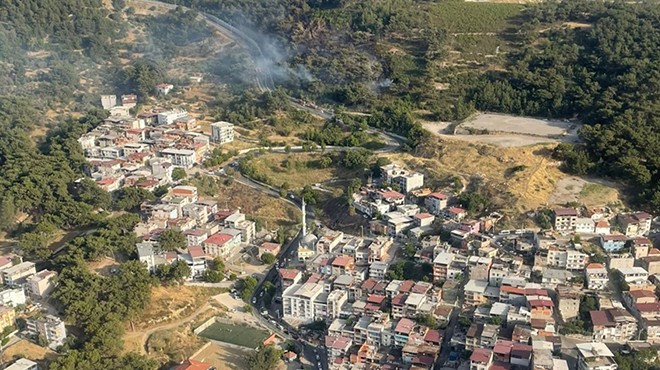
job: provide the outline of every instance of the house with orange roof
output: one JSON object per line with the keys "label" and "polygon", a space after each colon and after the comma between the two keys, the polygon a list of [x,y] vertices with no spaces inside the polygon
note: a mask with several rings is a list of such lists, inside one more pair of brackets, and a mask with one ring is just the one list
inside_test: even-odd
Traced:
{"label": "house with orange roof", "polygon": [[277,256],[278,255],[281,248],[281,244],[270,242],[264,242],[259,246],[258,251],[258,256],[260,257],[265,253],[269,253],[273,255],[273,256]]}
{"label": "house with orange roof", "polygon": [[332,274],[336,276],[342,275],[349,274],[354,270],[355,265],[354,260],[351,256],[341,255],[334,258],[331,263]]}
{"label": "house with orange roof", "polygon": [[207,254],[214,257],[226,257],[232,249],[236,246],[240,244],[241,239],[240,234],[234,235],[226,233],[218,232],[208,238],[202,242],[202,246]]}
{"label": "house with orange roof", "polygon": [[173,370],[209,370],[213,368],[213,366],[207,363],[191,359],[187,359],[181,364],[174,368]]}
{"label": "house with orange roof", "polygon": [[447,208],[448,196],[442,193],[434,192],[436,193],[432,193],[425,197],[424,201],[424,205],[425,205],[429,212],[435,215],[441,215],[444,209]]}
{"label": "house with orange roof", "polygon": [[292,269],[278,269],[278,273],[280,278],[280,283],[283,290],[294,284],[296,284],[302,279],[302,274],[300,270]]}

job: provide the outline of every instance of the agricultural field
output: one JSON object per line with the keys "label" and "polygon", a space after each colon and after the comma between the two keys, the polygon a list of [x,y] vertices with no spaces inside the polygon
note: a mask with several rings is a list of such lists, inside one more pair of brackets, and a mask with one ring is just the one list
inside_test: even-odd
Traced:
{"label": "agricultural field", "polygon": [[256,348],[267,338],[269,334],[267,331],[246,325],[229,324],[220,322],[216,322],[203,331],[199,335],[202,337],[232,344],[248,348]]}

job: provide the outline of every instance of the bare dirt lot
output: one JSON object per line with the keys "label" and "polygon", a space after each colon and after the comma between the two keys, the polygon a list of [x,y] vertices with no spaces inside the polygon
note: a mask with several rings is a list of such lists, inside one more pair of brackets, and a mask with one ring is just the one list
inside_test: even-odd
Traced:
{"label": "bare dirt lot", "polygon": [[57,354],[48,348],[44,348],[26,340],[21,340],[16,343],[4,349],[2,353],[2,359],[3,363],[7,363],[13,361],[15,358],[24,357],[42,364],[54,360],[57,356]]}
{"label": "bare dirt lot", "polygon": [[599,179],[584,179],[573,176],[569,176],[559,180],[554,191],[548,199],[549,205],[559,205],[571,202],[577,202],[585,204],[585,206],[590,207],[602,206],[611,203],[619,202],[621,196],[615,184]]}
{"label": "bare dirt lot", "polygon": [[487,130],[490,132],[501,132],[528,135],[547,137],[558,137],[568,133],[571,128],[572,124],[569,122],[549,120],[535,118],[496,114],[488,114],[484,113],[477,115],[461,124],[461,127],[470,128],[477,130]]}
{"label": "bare dirt lot", "polygon": [[504,148],[529,146],[539,144],[563,142],[577,142],[577,131],[579,127],[576,123],[541,119],[536,118],[497,114],[481,113],[459,124],[455,134],[448,131],[450,124],[443,122],[425,122],[423,127],[435,135],[444,138],[451,138],[471,142],[489,144]]}
{"label": "bare dirt lot", "polygon": [[210,343],[194,356],[192,358],[199,361],[205,362],[210,364],[219,370],[226,370],[243,369],[247,368],[246,358],[251,352],[250,350],[241,348],[236,346],[226,346],[215,343]]}

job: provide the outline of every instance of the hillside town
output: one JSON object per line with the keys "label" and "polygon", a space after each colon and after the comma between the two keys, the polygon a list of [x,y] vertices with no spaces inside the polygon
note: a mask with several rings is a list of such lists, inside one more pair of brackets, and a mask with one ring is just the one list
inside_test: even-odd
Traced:
{"label": "hillside town", "polygon": [[[179,169],[191,174],[202,170],[207,176],[223,176],[199,168],[209,151],[235,140],[232,123],[215,122],[205,134],[185,111],[156,109],[134,115],[135,95],[103,96],[101,105],[112,113],[103,123],[78,139],[89,165],[88,176],[109,193],[130,187],[152,192],[161,186],[167,190],[160,196],[139,206],[140,221],[132,230],[140,240],[135,246],[136,257],[154,275],[185,265],[187,283],[230,284],[232,300],[244,300],[270,334],[269,343],[284,343],[291,338],[301,344],[297,353],[283,347],[283,360],[294,367],[306,365],[321,369],[424,369],[451,368],[481,370],[522,369],[616,370],[615,351],[660,350],[660,301],[656,292],[660,281],[660,252],[651,238],[658,234],[653,216],[644,212],[614,212],[608,208],[590,209],[569,207],[538,210],[552,219],[550,229],[500,229],[503,216],[495,211],[475,218],[452,190],[428,188],[424,174],[394,163],[379,167],[379,175],[350,194],[352,208],[369,222],[359,235],[327,227],[314,218],[304,197],[289,196],[302,213],[296,237],[280,240],[276,232],[257,229],[255,221],[236,204],[222,206],[216,199],[201,196],[195,186],[181,183],[172,174]],[[6,342],[20,334],[40,345],[56,351],[66,343],[67,329],[62,316],[47,302],[58,275],[12,253],[0,257],[0,279],[6,288],[0,292],[0,329]],[[176,370],[209,369],[213,366],[191,358],[176,366]],[[183,242],[173,247],[163,241],[169,232],[182,236]],[[35,363],[23,358],[10,369],[33,369]],[[208,278],[219,260],[224,264],[218,278]],[[246,292],[245,279],[251,275],[258,284]],[[20,330],[16,324],[18,316],[25,323]],[[245,270],[246,263],[262,267]]]}

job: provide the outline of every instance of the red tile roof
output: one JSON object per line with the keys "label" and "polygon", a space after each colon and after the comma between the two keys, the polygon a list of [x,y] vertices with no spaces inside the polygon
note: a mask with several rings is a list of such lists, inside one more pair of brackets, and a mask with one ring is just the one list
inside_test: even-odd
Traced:
{"label": "red tile roof", "polygon": [[452,207],[448,209],[449,212],[455,215],[466,213],[468,212],[464,209],[459,207]]}
{"label": "red tile roof", "polygon": [[95,182],[99,185],[107,185],[115,183],[117,180],[118,179],[110,178],[106,178],[104,179],[98,180]]}
{"label": "red tile roof", "polygon": [[627,241],[628,239],[628,237],[624,235],[604,235],[602,237],[604,241]]}
{"label": "red tile roof", "polygon": [[635,299],[642,298],[650,298],[652,297],[657,299],[657,297],[653,292],[646,290],[636,290],[632,291],[627,292],[631,297]]}
{"label": "red tile roof", "polygon": [[638,311],[643,312],[656,312],[660,313],[660,304],[659,302],[655,302],[653,303],[640,303],[635,305]]}
{"label": "red tile roof", "polygon": [[399,292],[404,293],[410,292],[415,283],[414,281],[410,280],[406,280],[402,282],[399,288]]}
{"label": "red tile roof", "polygon": [[428,195],[428,197],[432,197],[441,200],[446,200],[447,198],[448,197],[444,194],[442,193],[436,192]]}
{"label": "red tile roof", "polygon": [[414,218],[421,219],[419,220],[424,219],[433,218],[434,216],[432,214],[428,213],[419,213],[415,215],[414,214]]}
{"label": "red tile roof", "polygon": [[500,293],[504,292],[509,293],[520,295],[525,295],[525,289],[523,288],[516,287],[504,285],[500,287]]}
{"label": "red tile roof", "polygon": [[595,227],[598,228],[605,228],[610,226],[608,222],[604,220],[600,220],[596,223]]}
{"label": "red tile roof", "polygon": [[509,370],[511,369],[511,365],[510,363],[498,362],[494,362],[489,368],[488,370]]}
{"label": "red tile roof", "polygon": [[325,346],[329,348],[338,349],[344,349],[352,344],[352,342],[351,338],[340,336],[326,336],[325,339]]}
{"label": "red tile roof", "polygon": [[278,273],[279,272],[281,279],[288,280],[294,280],[297,276],[301,274],[302,273],[298,270],[292,269],[279,269]]}
{"label": "red tile roof", "polygon": [[222,246],[232,239],[233,239],[233,236],[228,234],[220,233],[216,233],[204,241],[205,244],[214,244],[220,246]]}
{"label": "red tile roof", "polygon": [[211,365],[203,362],[190,359],[189,359],[185,361],[180,365],[174,368],[173,370],[207,370],[209,369],[213,366]]}
{"label": "red tile roof", "polygon": [[597,263],[591,263],[586,266],[586,269],[601,269],[605,267],[601,264]]}
{"label": "red tile roof", "polygon": [[190,254],[191,258],[196,258],[205,257],[205,254],[202,247],[200,246],[193,246],[188,248],[188,253]]}
{"label": "red tile roof", "polygon": [[415,325],[415,322],[407,318],[402,318],[397,324],[395,328],[395,332],[398,333],[409,334],[413,329]]}
{"label": "red tile roof", "polygon": [[281,245],[277,243],[267,242],[265,242],[261,244],[261,248],[264,249],[271,251],[275,251],[280,249]]}
{"label": "red tile roof", "polygon": [[345,267],[349,265],[353,262],[353,258],[349,256],[343,255],[336,257],[332,262],[332,266],[343,267]]}
{"label": "red tile roof", "polygon": [[616,323],[611,320],[607,313],[607,311],[590,311],[590,315],[592,322],[594,326],[616,326]]}
{"label": "red tile roof", "polygon": [[551,300],[533,299],[534,300],[530,300],[529,303],[531,307],[554,307],[554,305],[552,301]]}
{"label": "red tile roof", "polygon": [[491,359],[492,353],[490,350],[483,348],[476,348],[473,352],[470,358],[471,361],[474,362],[485,364],[489,363]]}
{"label": "red tile roof", "polygon": [[535,288],[526,288],[525,291],[525,295],[533,295],[548,296],[548,294],[547,290],[543,289]]}
{"label": "red tile roof", "polygon": [[570,208],[558,208],[554,209],[555,216],[576,216],[578,215],[578,211],[576,209]]}
{"label": "red tile roof", "polygon": [[427,342],[435,344],[441,343],[443,338],[443,334],[440,330],[432,329],[433,330],[428,330],[425,336],[424,337],[424,341]]}
{"label": "red tile roof", "polygon": [[394,306],[401,306],[405,304],[405,300],[407,299],[408,295],[406,294],[399,294],[392,298],[391,304]]}
{"label": "red tile roof", "polygon": [[372,278],[368,278],[362,283],[361,288],[361,289],[366,290],[374,290],[372,289],[376,286],[377,282],[376,280]]}
{"label": "red tile roof", "polygon": [[367,302],[377,304],[382,304],[385,299],[385,297],[381,295],[374,294],[370,294],[367,298]]}

